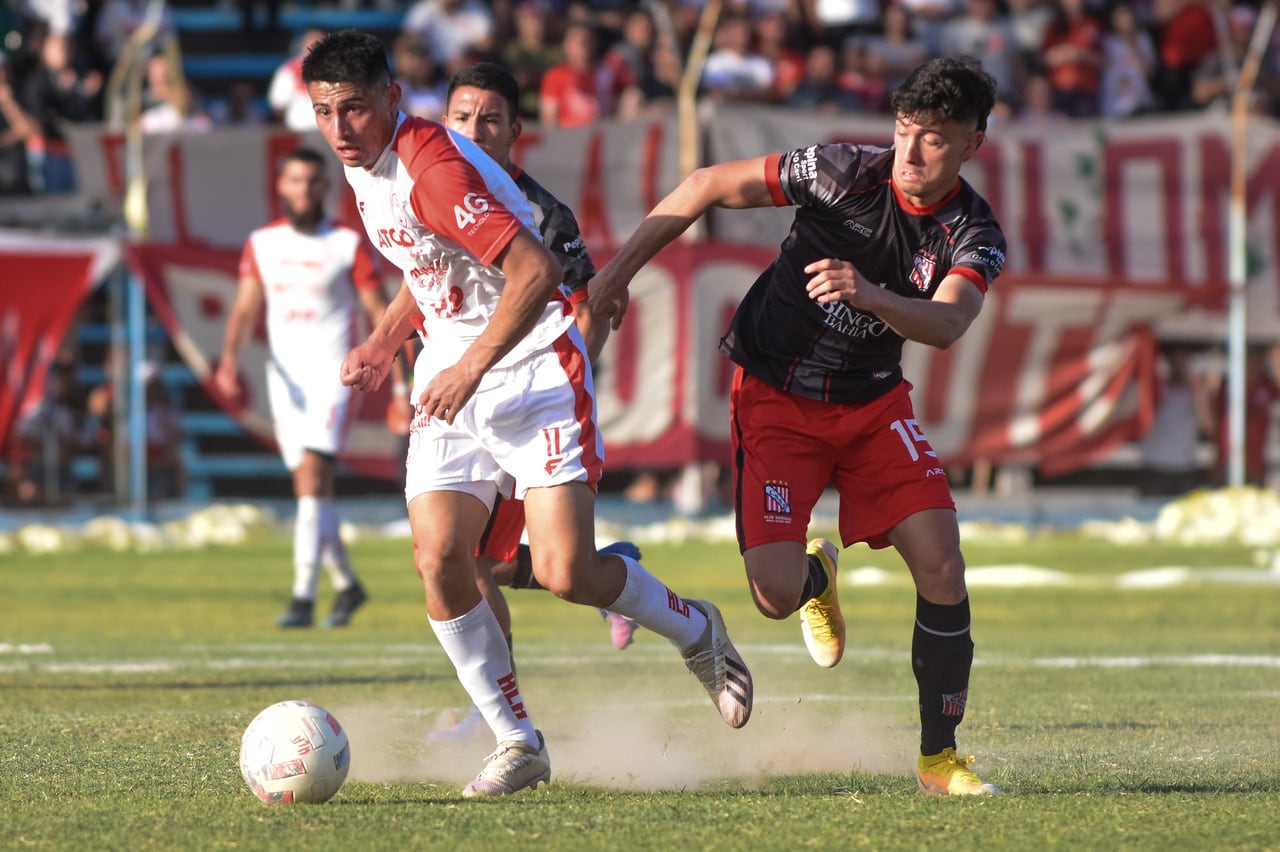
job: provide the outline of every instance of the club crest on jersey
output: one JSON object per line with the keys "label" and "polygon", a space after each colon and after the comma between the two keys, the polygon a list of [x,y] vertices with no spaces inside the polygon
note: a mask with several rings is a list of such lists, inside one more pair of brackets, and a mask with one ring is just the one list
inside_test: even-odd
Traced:
{"label": "club crest on jersey", "polygon": [[392,192],[390,198],[392,218],[401,229],[409,229],[409,222],[402,206],[401,200],[396,192]]}
{"label": "club crest on jersey", "polygon": [[763,488],[764,504],[764,522],[769,523],[790,524],[792,515],[790,487],[788,482],[775,480],[765,481]]}
{"label": "club crest on jersey", "polygon": [[926,292],[932,284],[936,268],[936,260],[922,252],[917,252],[913,259],[913,268],[910,276],[910,280],[920,292]]}

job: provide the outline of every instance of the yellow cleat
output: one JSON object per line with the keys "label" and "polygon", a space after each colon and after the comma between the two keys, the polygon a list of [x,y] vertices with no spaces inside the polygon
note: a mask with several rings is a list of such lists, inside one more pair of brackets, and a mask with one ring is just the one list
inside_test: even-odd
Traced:
{"label": "yellow cleat", "polygon": [[827,587],[822,594],[805,602],[800,610],[802,633],[805,644],[813,660],[820,666],[829,668],[835,666],[842,657],[845,645],[845,623],[839,607],[837,592],[837,563],[839,551],[833,543],[825,539],[819,538],[810,541],[805,552],[817,557],[827,575]]}
{"label": "yellow cleat", "polygon": [[929,795],[947,795],[954,796],[999,794],[1000,790],[992,784],[983,782],[978,776],[967,768],[975,759],[972,755],[961,758],[956,753],[954,748],[946,748],[940,754],[919,757],[916,773],[920,792]]}

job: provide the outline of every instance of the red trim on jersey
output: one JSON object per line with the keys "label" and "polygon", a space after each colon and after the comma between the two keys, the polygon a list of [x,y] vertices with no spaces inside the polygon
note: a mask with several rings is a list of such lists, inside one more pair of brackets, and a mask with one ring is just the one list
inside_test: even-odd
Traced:
{"label": "red trim on jersey", "polygon": [[382,282],[377,270],[377,265],[372,251],[363,235],[357,234],[358,239],[351,269],[351,277],[354,288],[358,291],[382,291]]}
{"label": "red trim on jersey", "polygon": [[[524,226],[521,221],[496,199],[478,170],[455,145],[446,128],[438,122],[412,117],[402,121],[392,146],[413,182],[410,199],[415,215],[429,229],[458,243],[484,265],[490,266]],[[460,223],[456,213],[468,196],[477,196],[488,205],[483,213],[472,210],[473,221]]]}
{"label": "red trim on jersey", "polygon": [[931,215],[958,195],[962,186],[958,178],[955,186],[946,196],[936,203],[927,207],[918,207],[910,203],[895,181],[890,181],[896,199],[900,207],[906,212],[913,215]]}
{"label": "red trim on jersey", "polygon": [[985,295],[988,291],[988,285],[984,275],[973,269],[967,267],[957,266],[950,269],[947,274],[948,276],[954,274],[962,276],[974,284]]}
{"label": "red trim on jersey", "polygon": [[777,207],[788,206],[790,203],[782,190],[780,176],[780,166],[782,155],[778,153],[766,155],[764,166],[766,183],[773,205]]}
{"label": "red trim on jersey", "polygon": [[578,290],[570,291],[566,297],[561,291],[561,297],[572,305],[577,305],[586,301],[588,297],[589,282],[586,287],[583,287]]}
{"label": "red trim on jersey", "polygon": [[239,277],[252,276],[260,281],[262,277],[259,270],[255,253],[253,249],[253,239],[251,235],[244,245],[238,264],[238,273]]}
{"label": "red trim on jersey", "polygon": [[588,474],[588,482],[594,489],[600,480],[603,470],[603,459],[596,451],[598,441],[596,424],[592,415],[594,404],[593,398],[587,389],[588,365],[584,352],[572,342],[570,335],[566,333],[557,338],[552,346],[575,391],[575,419],[580,425],[580,445],[583,452],[583,466]]}

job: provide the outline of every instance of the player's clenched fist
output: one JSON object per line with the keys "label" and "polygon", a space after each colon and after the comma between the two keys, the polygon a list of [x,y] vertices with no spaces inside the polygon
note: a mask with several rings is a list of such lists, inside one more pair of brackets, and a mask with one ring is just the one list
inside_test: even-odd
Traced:
{"label": "player's clenched fist", "polygon": [[385,352],[366,341],[349,351],[342,364],[340,377],[343,384],[365,392],[374,390],[380,386],[389,373],[396,351]]}

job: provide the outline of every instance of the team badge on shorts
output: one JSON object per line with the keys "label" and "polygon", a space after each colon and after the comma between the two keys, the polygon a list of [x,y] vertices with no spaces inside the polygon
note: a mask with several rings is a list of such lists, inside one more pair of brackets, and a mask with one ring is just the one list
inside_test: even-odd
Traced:
{"label": "team badge on shorts", "polygon": [[791,524],[791,499],[789,483],[783,481],[769,480],[764,483],[764,519],[766,523]]}

